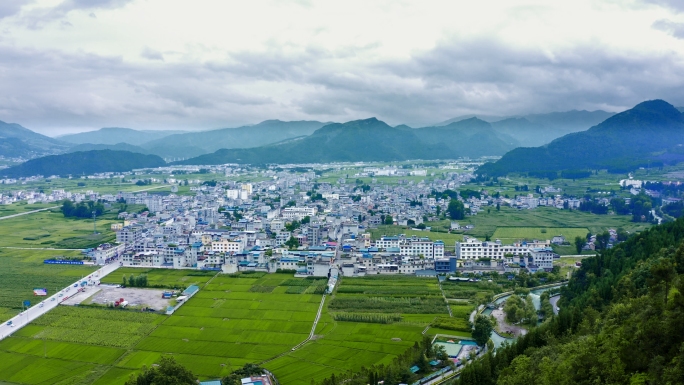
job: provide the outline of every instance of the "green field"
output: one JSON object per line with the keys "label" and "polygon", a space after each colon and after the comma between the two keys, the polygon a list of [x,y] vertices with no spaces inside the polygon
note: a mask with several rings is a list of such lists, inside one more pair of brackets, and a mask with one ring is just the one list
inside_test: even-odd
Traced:
{"label": "green field", "polygon": [[491,238],[494,239],[499,239],[506,244],[517,242],[523,240],[551,240],[554,236],[561,235],[565,237],[566,241],[572,243],[577,236],[585,238],[589,230],[586,228],[556,227],[498,227]]}
{"label": "green field", "polygon": [[183,289],[191,285],[200,285],[204,284],[212,277],[216,275],[216,272],[185,269],[170,269],[148,268],[137,268],[124,267],[117,269],[114,273],[102,278],[101,283],[122,284],[124,276],[127,280],[131,275],[137,276],[143,274],[147,275],[148,287]]}
{"label": "green field", "polygon": [[86,219],[65,218],[62,213],[57,210],[54,212],[50,210],[30,214],[23,216],[0,220],[0,247],[23,247],[80,249],[97,246],[101,243],[110,242],[115,239],[115,234],[110,228],[111,223],[120,222],[113,219],[101,218],[97,220],[97,234],[93,234],[93,221]]}
{"label": "green field", "polygon": [[[642,231],[652,226],[648,223],[637,223],[631,222],[631,216],[625,215],[598,215],[576,210],[564,210],[547,207],[539,207],[529,210],[523,210],[502,206],[499,212],[493,208],[489,213],[483,212],[473,216],[468,216],[463,220],[456,221],[462,226],[469,224],[475,225],[474,229],[458,233],[484,239],[486,235],[491,237],[499,227],[507,228],[518,227],[527,228],[532,227],[543,228],[587,228],[593,235],[611,228],[615,229],[622,228],[631,233]],[[447,229],[450,223],[449,219],[437,222],[428,222],[427,225],[439,229]],[[547,235],[551,237],[555,235],[547,231]]]}
{"label": "green field", "polygon": [[[357,370],[362,366],[386,364],[422,338],[422,331],[437,317],[448,316],[447,310],[436,280],[404,276],[371,276],[359,278],[343,278],[334,297],[327,301],[316,331],[317,338],[300,349],[269,362],[265,366],[275,373],[282,384],[308,384],[312,380],[321,380],[335,373],[339,373],[349,370]],[[352,322],[335,320],[339,314],[365,321]],[[389,315],[402,317],[400,321],[391,323],[383,323]],[[468,321],[459,319],[466,327]],[[470,335],[466,331],[461,334]]]}
{"label": "green field", "polygon": [[96,270],[96,266],[60,265],[49,265],[43,264],[43,260],[53,258],[57,256],[78,257],[82,253],[75,251],[25,250],[0,248],[0,320],[4,321],[19,313],[23,300],[29,300],[34,304],[38,301],[33,294],[33,288],[47,288],[50,295]]}

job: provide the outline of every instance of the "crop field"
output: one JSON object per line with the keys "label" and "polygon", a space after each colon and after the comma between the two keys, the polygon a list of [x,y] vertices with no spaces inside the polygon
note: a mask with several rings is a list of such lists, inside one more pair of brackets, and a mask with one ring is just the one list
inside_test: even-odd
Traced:
{"label": "crop field", "polygon": [[183,269],[138,268],[123,267],[118,269],[113,273],[101,279],[101,283],[118,284],[122,284],[124,276],[127,280],[131,275],[136,276],[143,274],[147,275],[148,287],[179,289],[183,289],[191,285],[202,285],[218,273],[214,271],[206,271]]}
{"label": "crop field", "polygon": [[35,210],[43,209],[53,207],[58,205],[54,203],[42,204],[44,203],[34,204],[26,204],[25,202],[8,205],[0,205],[0,217],[11,216],[9,215],[19,214]]}
{"label": "crop field", "polygon": [[50,295],[88,274],[94,271],[97,267],[84,265],[49,265],[43,264],[43,260],[58,256],[73,257],[79,256],[81,252],[75,251],[28,250],[0,248],[0,320],[4,321],[16,315],[20,311],[23,300],[30,300],[33,304],[41,299],[33,296],[33,288],[46,288]]}
{"label": "crop field", "polygon": [[437,317],[448,317],[447,309],[436,280],[404,276],[371,276],[359,278],[343,278],[333,299],[328,299],[316,331],[317,338],[295,351],[268,362],[265,366],[275,373],[282,384],[309,384],[311,379],[318,380],[328,377],[332,374],[371,365],[387,364],[422,337],[422,330]]}
{"label": "crop field", "polygon": [[65,218],[62,213],[55,209],[7,219],[0,221],[0,247],[62,248],[69,249],[80,249],[97,246],[101,243],[109,242],[115,239],[115,233],[110,230],[110,224],[118,221],[107,219],[99,219],[96,226],[98,234],[93,234],[93,220]]}
{"label": "crop field", "polygon": [[[72,383],[119,384],[141,368],[156,363],[162,355],[169,354],[202,378],[219,378],[249,362],[262,362],[288,351],[308,337],[321,300],[321,295],[312,293],[325,285],[326,279],[294,279],[288,274],[242,274],[233,276],[221,275],[208,282],[216,274],[207,275],[202,272],[159,269],[147,272],[153,281],[160,284],[186,286],[195,282],[204,287],[172,316],[115,309],[60,306],[18,331],[15,335],[0,342],[0,355],[7,355],[12,363],[20,357],[26,364],[27,371],[5,376],[0,372],[0,381],[34,384],[49,384],[65,380]],[[31,371],[32,365],[57,365],[62,361],[72,371],[56,371],[55,376],[49,377],[47,372]],[[290,288],[302,288],[301,294],[287,294]],[[141,269],[126,269],[125,274],[141,274]],[[255,287],[270,287],[270,292],[249,290]]]}
{"label": "crop field", "polygon": [[523,240],[551,240],[554,236],[561,235],[565,237],[566,241],[572,243],[576,236],[585,238],[589,230],[585,228],[555,227],[497,227],[491,239],[499,239],[504,243],[511,243]]}

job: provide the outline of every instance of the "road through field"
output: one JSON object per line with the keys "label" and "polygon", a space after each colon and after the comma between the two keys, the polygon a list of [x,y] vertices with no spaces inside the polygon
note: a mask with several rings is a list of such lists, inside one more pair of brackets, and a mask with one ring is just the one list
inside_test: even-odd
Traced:
{"label": "road through field", "polygon": [[12,218],[20,216],[38,212],[44,211],[56,208],[58,208],[61,206],[55,206],[51,207],[35,210],[25,212],[11,215],[0,217],[0,220]]}
{"label": "road through field", "polygon": [[73,285],[78,285],[84,280],[99,280],[117,269],[119,265],[118,261],[104,266],[86,277],[75,282],[41,302],[36,304],[8,321],[0,325],[0,340],[4,339],[12,334],[17,330],[28,324],[37,318],[58,306],[63,300],[76,293],[78,289]]}

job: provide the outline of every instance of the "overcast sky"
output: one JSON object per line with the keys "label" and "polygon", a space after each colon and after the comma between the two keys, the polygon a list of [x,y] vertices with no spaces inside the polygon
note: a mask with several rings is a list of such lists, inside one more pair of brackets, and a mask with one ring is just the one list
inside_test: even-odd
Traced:
{"label": "overcast sky", "polygon": [[391,124],[427,125],[464,114],[512,115],[576,109],[622,111],[644,100],[662,98],[677,106],[684,103],[684,0],[519,0],[441,1],[419,0],[270,1],[252,0],[0,0],[0,121],[19,123],[36,131],[50,135],[116,126],[143,129],[206,129],[252,124],[266,119],[344,121],[374,116]]}

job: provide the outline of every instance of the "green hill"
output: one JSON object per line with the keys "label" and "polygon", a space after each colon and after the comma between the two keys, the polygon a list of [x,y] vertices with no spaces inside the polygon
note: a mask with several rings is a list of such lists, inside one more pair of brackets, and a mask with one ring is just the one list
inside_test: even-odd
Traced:
{"label": "green hill", "polygon": [[83,144],[80,144],[70,148],[67,152],[76,152],[100,150],[127,151],[137,153],[145,154],[149,154],[149,151],[138,146],[132,145],[127,143],[107,144],[96,144],[87,143]]}
{"label": "green hill", "polygon": [[224,149],[205,155],[179,162],[177,164],[266,163],[317,163],[343,161],[349,162],[360,161],[389,161],[417,159],[452,159],[464,156],[498,155],[514,147],[514,143],[508,143],[499,136],[488,123],[478,120],[454,123],[445,127],[432,127],[412,129],[407,126],[392,127],[374,118],[326,125],[309,136],[291,139],[266,146],[244,149]]}
{"label": "green hill", "polygon": [[55,139],[39,134],[14,123],[7,123],[0,121],[0,156],[30,158],[47,154],[52,154],[61,152],[67,148],[67,144]]}
{"label": "green hill", "polygon": [[46,176],[57,175],[86,175],[104,172],[115,172],[128,171],[139,168],[160,167],[166,164],[161,158],[155,155],[147,155],[123,151],[101,150],[78,152],[57,155],[47,156],[31,160],[17,166],[11,167],[0,171],[0,175],[13,178],[40,175]]}
{"label": "green hill", "polygon": [[622,172],[642,166],[659,164],[684,160],[684,152],[681,147],[684,142],[684,115],[666,101],[654,100],[641,103],[633,108],[613,116],[586,131],[566,135],[553,141],[545,146],[529,148],[517,148],[509,152],[496,162],[483,165],[478,170],[478,175],[499,176],[514,172],[556,171],[586,169],[605,169],[616,172]]}
{"label": "green hill", "polygon": [[412,130],[396,129],[374,118],[341,124],[337,123],[327,125],[306,137],[287,140],[276,144],[248,149],[224,149],[178,163],[183,164],[258,163],[296,163],[346,161],[370,161],[415,159],[422,158],[427,159],[431,157],[431,153],[436,152],[446,155],[445,149],[438,146],[415,146],[419,141],[418,137]]}

